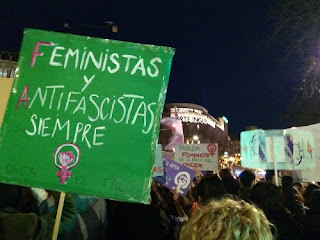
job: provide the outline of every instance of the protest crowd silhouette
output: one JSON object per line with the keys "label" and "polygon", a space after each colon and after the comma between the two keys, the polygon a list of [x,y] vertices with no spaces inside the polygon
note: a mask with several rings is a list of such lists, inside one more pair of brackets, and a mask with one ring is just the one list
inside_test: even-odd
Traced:
{"label": "protest crowd silhouette", "polygon": [[[316,183],[294,183],[291,176],[282,176],[282,185],[278,187],[273,183],[273,179],[257,179],[253,171],[245,170],[238,177],[234,177],[229,169],[223,169],[218,173],[208,172],[203,176],[196,176],[186,196],[179,196],[176,191],[171,191],[155,181],[152,182],[149,205],[123,202],[83,196],[72,194],[67,194],[63,210],[58,239],[113,239],[117,240],[134,239],[140,240],[147,239],[166,239],[170,240],[179,239],[201,240],[210,239],[259,239],[263,240],[272,239],[320,239],[320,186]],[[0,184],[1,195],[0,200],[0,239],[51,239],[59,195],[58,192],[39,190],[14,185]]]}

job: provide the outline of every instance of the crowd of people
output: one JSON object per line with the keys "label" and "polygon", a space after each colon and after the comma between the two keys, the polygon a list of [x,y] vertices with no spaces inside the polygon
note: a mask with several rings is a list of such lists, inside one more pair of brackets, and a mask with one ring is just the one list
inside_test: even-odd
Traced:
{"label": "crowd of people", "polygon": [[[320,239],[320,186],[316,183],[309,183],[293,182],[292,176],[282,176],[280,186],[275,186],[272,173],[268,170],[265,178],[258,181],[253,171],[245,170],[238,177],[234,177],[229,169],[223,169],[218,173],[208,173],[203,176],[197,176],[185,197],[179,196],[176,191],[170,190],[153,181],[151,189],[149,205],[134,203],[121,202],[71,194],[66,195],[59,231],[58,240],[70,239],[145,240],[213,240],[217,239],[236,240],[267,240],[276,239],[287,240],[310,239]],[[39,194],[39,190],[14,185],[0,184],[0,240],[39,239],[51,239],[58,203],[59,193],[45,190],[43,195]]]}

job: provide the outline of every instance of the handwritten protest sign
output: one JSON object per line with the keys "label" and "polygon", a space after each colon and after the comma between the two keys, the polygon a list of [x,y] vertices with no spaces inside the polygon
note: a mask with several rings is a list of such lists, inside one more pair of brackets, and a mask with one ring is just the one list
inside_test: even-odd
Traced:
{"label": "handwritten protest sign", "polygon": [[174,50],[170,48],[65,34],[29,29],[25,31],[18,66],[18,72],[14,82],[0,134],[0,182],[22,185],[126,201],[147,203],[149,200],[150,184],[161,115],[163,107]]}
{"label": "handwritten protest sign", "polygon": [[242,159],[241,164],[244,167],[266,169],[274,169],[274,168],[286,170],[303,169],[314,166],[315,164],[315,145],[313,133],[311,131],[307,131],[292,129],[288,129],[284,130],[258,130],[246,131],[241,133],[241,155]]}
{"label": "handwritten protest sign", "polygon": [[0,126],[1,126],[3,118],[7,104],[10,92],[12,86],[13,80],[12,78],[0,78]]}
{"label": "handwritten protest sign", "polygon": [[155,158],[155,163],[153,167],[153,177],[162,176],[163,176],[163,168],[162,151],[162,146],[161,144],[157,144]]}
{"label": "handwritten protest sign", "polygon": [[187,193],[190,187],[195,176],[195,171],[178,163],[177,162],[167,158],[163,158],[164,166],[164,173],[162,185],[171,190],[173,190],[177,189],[177,192],[182,196],[186,196]]}
{"label": "handwritten protest sign", "polygon": [[186,166],[191,168],[195,168],[201,170],[214,171],[218,171],[218,144],[214,143],[207,144],[180,144],[175,146],[174,160]]}
{"label": "handwritten protest sign", "polygon": [[292,177],[293,177],[295,181],[299,181],[306,182],[313,181],[320,182],[320,173],[319,175],[320,167],[320,123],[316,123],[318,124],[309,125],[309,126],[298,127],[295,129],[301,130],[305,130],[310,131],[313,133],[315,141],[315,148],[313,154],[315,154],[316,159],[315,162],[315,167],[298,170],[292,172]]}

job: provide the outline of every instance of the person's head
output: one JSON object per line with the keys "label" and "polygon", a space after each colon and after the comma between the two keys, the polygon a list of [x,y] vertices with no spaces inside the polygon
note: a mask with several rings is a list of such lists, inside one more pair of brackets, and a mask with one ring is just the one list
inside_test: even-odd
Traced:
{"label": "person's head", "polygon": [[226,193],[226,191],[223,183],[221,179],[216,175],[208,175],[204,177],[203,177],[199,183],[194,189],[195,197],[199,202],[204,203],[212,199],[219,199],[223,197]]}
{"label": "person's head", "polygon": [[273,237],[270,228],[271,225],[262,211],[258,209],[254,206],[244,201],[237,201],[225,198],[218,201],[213,201],[200,208],[199,212],[188,221],[182,228],[180,234],[180,239],[197,240],[216,240],[220,239],[229,240],[271,240]]}
{"label": "person's head", "polygon": [[285,209],[285,205],[283,195],[281,194],[281,190],[275,185],[271,183],[267,182],[260,182],[258,183],[252,187],[250,195],[250,200],[258,206],[263,210],[267,217],[270,217],[286,211]]}
{"label": "person's head", "polygon": [[305,200],[305,204],[306,206],[310,207],[311,203],[311,193],[316,189],[320,189],[318,185],[311,183],[309,183],[307,187],[306,187],[304,192],[303,195],[303,196]]}
{"label": "person's head", "polygon": [[266,182],[268,182],[273,183],[274,177],[274,170],[266,170],[265,178]]}
{"label": "person's head", "polygon": [[292,176],[283,176],[282,179],[282,186],[289,187],[293,187],[293,180]]}
{"label": "person's head", "polygon": [[254,184],[256,176],[255,175],[252,171],[248,170],[244,170],[244,171],[240,173],[239,177],[240,179],[240,183],[245,187],[249,188]]}
{"label": "person's head", "polygon": [[223,179],[232,177],[231,170],[227,168],[225,169],[221,169],[219,173],[220,178]]}
{"label": "person's head", "polygon": [[232,177],[228,177],[230,178],[226,178],[222,179],[222,181],[226,190],[227,193],[232,195],[236,195],[236,197],[239,193],[240,185],[238,181]]}
{"label": "person's head", "polygon": [[320,212],[320,189],[315,189],[311,194],[311,199],[310,208],[315,211]]}

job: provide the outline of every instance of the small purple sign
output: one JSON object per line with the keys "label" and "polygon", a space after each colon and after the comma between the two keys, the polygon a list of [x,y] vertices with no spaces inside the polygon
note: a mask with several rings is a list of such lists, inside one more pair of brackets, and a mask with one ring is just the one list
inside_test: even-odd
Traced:
{"label": "small purple sign", "polygon": [[164,172],[163,180],[164,180],[161,184],[165,187],[171,190],[173,190],[177,189],[178,193],[182,196],[186,196],[186,195],[195,176],[195,171],[175,161],[171,160],[167,158],[163,158]]}

